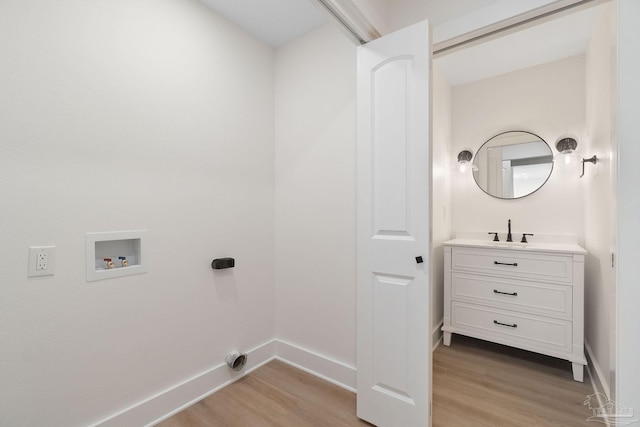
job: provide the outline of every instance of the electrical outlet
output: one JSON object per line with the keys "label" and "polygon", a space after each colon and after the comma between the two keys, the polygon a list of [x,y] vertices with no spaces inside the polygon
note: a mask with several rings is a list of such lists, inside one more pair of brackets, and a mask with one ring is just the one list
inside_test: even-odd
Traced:
{"label": "electrical outlet", "polygon": [[55,246],[42,246],[38,247],[29,247],[28,272],[28,277],[45,276],[54,275],[54,252]]}
{"label": "electrical outlet", "polygon": [[43,250],[41,250],[37,252],[36,257],[36,270],[40,271],[43,270],[47,270],[48,268],[48,255],[47,251]]}

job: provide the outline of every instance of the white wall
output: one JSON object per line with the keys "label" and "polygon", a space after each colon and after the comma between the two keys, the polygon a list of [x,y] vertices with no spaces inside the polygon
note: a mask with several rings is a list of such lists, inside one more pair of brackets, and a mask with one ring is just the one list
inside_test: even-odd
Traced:
{"label": "white wall", "polygon": [[433,133],[432,160],[433,164],[432,171],[432,236],[431,282],[432,290],[431,297],[432,325],[434,341],[438,340],[441,335],[440,329],[444,313],[443,303],[444,297],[444,254],[442,243],[451,238],[450,216],[451,208],[450,174],[452,162],[450,152],[451,128],[451,89],[438,69],[434,65],[432,86],[433,112],[432,125]]}
{"label": "white wall", "polygon": [[427,18],[431,24],[436,26],[443,23],[458,19],[462,16],[473,13],[480,9],[488,7],[493,3],[499,2],[501,0],[460,0],[453,2],[438,2],[419,0],[394,0],[390,3],[389,12],[389,18],[390,24],[393,29],[398,29],[415,23]]}
{"label": "white wall", "polygon": [[390,33],[389,26],[389,18],[388,20],[390,5],[390,0],[351,0],[358,9],[366,18],[382,35]]}
{"label": "white wall", "polygon": [[276,54],[276,257],[277,338],[318,355],[324,356],[354,367],[356,362],[356,220],[355,214],[356,120],[355,112],[356,84],[356,46],[332,25],[326,25],[279,49]]}
{"label": "white wall", "polygon": [[640,252],[640,193],[637,186],[640,181],[640,170],[637,164],[640,153],[640,131],[638,126],[640,90],[640,57],[638,53],[640,49],[640,3],[635,0],[617,0],[618,44],[617,138],[618,142],[618,270],[617,317],[618,329],[616,386],[617,390],[615,398],[618,403],[634,410],[637,415],[640,410],[640,352],[640,341],[638,337],[638,325],[640,325],[640,288],[638,281],[640,274],[640,264],[638,260]]}
{"label": "white wall", "polygon": [[[69,426],[90,424],[220,364],[231,348],[251,349],[274,336],[274,278],[273,51],[222,20],[195,0],[138,1],[112,0],[82,1],[4,0],[0,7],[0,197],[2,201],[0,259],[0,425],[29,426]],[[87,283],[85,279],[84,233],[91,231],[148,229],[148,274]],[[57,265],[55,277],[27,278],[27,247],[34,245],[56,245]],[[213,257],[235,256],[237,267],[231,271],[214,273],[209,265]]]}
{"label": "white wall", "polygon": [[598,156],[596,165],[586,164],[582,185],[585,193],[585,248],[588,252],[585,268],[585,340],[593,362],[589,369],[601,380],[603,390],[611,397],[610,392],[614,377],[614,362],[610,356],[610,350],[615,341],[615,300],[616,296],[615,271],[611,264],[611,254],[616,251],[616,176],[617,148],[615,138],[614,118],[616,29],[614,4],[608,4],[594,29],[586,59],[586,132],[582,147],[583,157]]}
{"label": "white wall", "polygon": [[[571,134],[577,136],[579,142],[583,140],[585,115],[584,110],[585,88],[584,54],[566,59],[459,86],[452,87],[452,134],[451,155],[453,159],[462,149],[473,149],[474,155],[484,142],[500,132],[511,130],[523,130],[533,132],[541,137],[555,150],[555,141],[562,135]],[[582,241],[584,226],[584,202],[579,179],[580,170],[570,170],[555,166],[550,179],[540,190],[525,198],[514,200],[501,200],[488,195],[478,188],[470,172],[463,174],[455,173],[451,175],[452,233],[500,231],[502,240],[507,234],[507,219],[512,219],[512,230],[515,236],[524,232],[537,234],[576,235]],[[535,242],[535,236],[529,240]]]}

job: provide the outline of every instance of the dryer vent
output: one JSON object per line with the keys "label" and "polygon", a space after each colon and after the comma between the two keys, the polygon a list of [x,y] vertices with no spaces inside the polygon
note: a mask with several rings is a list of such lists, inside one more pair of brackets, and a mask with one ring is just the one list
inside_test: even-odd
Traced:
{"label": "dryer vent", "polygon": [[242,352],[233,352],[226,356],[225,360],[228,366],[235,371],[239,371],[246,365],[247,361],[247,354]]}

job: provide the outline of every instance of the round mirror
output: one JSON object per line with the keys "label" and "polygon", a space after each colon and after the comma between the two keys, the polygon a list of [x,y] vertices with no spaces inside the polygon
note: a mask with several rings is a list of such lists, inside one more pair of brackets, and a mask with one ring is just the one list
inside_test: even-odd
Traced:
{"label": "round mirror", "polygon": [[550,176],[553,168],[553,153],[548,144],[540,137],[532,133],[524,131],[508,131],[497,135],[485,142],[478,151],[473,161],[473,175],[477,184],[483,191],[492,196],[504,199],[514,199],[526,196],[534,192],[544,185]]}

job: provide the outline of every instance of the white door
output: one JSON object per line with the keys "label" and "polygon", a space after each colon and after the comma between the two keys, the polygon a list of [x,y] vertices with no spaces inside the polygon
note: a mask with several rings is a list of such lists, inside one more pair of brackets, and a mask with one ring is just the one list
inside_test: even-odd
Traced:
{"label": "white door", "polygon": [[640,248],[637,247],[640,240],[640,194],[637,189],[640,178],[640,169],[637,164],[637,160],[640,156],[640,128],[637,121],[640,116],[640,82],[637,77],[640,73],[640,28],[640,2],[632,0],[618,0],[617,5],[618,35],[617,74],[616,136],[618,143],[617,166],[617,239],[618,243],[617,264],[617,309],[615,322],[618,334],[614,350],[615,400],[628,408],[635,408],[636,416],[640,410],[640,362],[640,343],[637,326],[640,322],[640,289],[638,285]]}
{"label": "white door", "polygon": [[425,21],[359,47],[358,58],[358,358],[357,365],[357,416],[379,427],[424,427],[430,425],[430,294],[429,290],[430,248],[430,42],[428,25]]}

